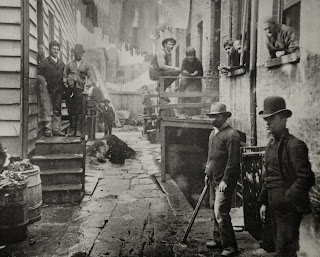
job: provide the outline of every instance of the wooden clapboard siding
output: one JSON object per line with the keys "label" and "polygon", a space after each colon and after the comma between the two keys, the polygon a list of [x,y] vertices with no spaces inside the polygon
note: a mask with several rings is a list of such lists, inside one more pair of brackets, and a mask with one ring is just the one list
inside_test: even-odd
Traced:
{"label": "wooden clapboard siding", "polygon": [[0,141],[8,150],[12,156],[20,156],[21,152],[21,120],[21,91],[20,87],[21,45],[21,0],[1,0],[0,15],[0,97]]}
{"label": "wooden clapboard siding", "polygon": [[[2,145],[7,148],[8,152],[10,153],[11,157],[17,157],[21,156],[21,141],[20,136],[0,136],[0,140]],[[12,131],[11,127],[10,129],[9,127],[8,131]],[[0,123],[1,125],[1,121]]]}

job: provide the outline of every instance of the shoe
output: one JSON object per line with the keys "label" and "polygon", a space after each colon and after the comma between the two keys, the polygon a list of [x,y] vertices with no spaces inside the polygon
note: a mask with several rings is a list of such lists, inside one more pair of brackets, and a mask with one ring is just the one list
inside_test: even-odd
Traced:
{"label": "shoe", "polygon": [[221,246],[221,243],[217,241],[216,241],[212,240],[214,241],[209,241],[206,243],[206,247],[211,248],[217,248]]}
{"label": "shoe", "polygon": [[44,133],[44,136],[47,137],[51,137],[52,136],[52,132],[50,130],[46,130]]}
{"label": "shoe", "polygon": [[65,135],[66,134],[61,131],[56,131],[58,132],[53,132],[53,136],[59,136],[64,137]]}
{"label": "shoe", "polygon": [[224,248],[221,254],[221,256],[227,257],[232,256],[234,256],[238,254],[238,250],[234,248],[230,247],[226,247],[228,248]]}

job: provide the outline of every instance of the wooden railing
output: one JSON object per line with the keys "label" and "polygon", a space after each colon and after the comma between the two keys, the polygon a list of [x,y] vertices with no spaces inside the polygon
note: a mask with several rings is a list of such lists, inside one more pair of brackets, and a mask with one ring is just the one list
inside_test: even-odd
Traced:
{"label": "wooden railing", "polygon": [[[214,91],[207,90],[205,87],[208,86],[210,89],[210,84],[215,82],[219,77],[202,76],[204,77],[190,77],[168,76],[164,76],[159,78],[159,82],[160,86],[159,89],[159,93],[155,94],[145,95],[144,97],[149,99],[156,98],[157,104],[152,104],[144,105],[144,113],[146,116],[151,115],[150,110],[154,109],[154,108],[158,109],[158,113],[161,113],[160,110],[171,109],[194,108],[209,108],[213,101],[218,100],[218,90]],[[164,80],[169,78],[176,78],[179,83],[183,79],[194,79],[192,80],[198,79],[202,81],[202,92],[165,92],[164,87]],[[182,103],[164,104],[162,100],[166,97],[173,98],[184,98],[201,97],[201,101],[194,103]],[[173,82],[171,86],[172,87],[177,82]],[[149,100],[144,102],[150,102]]]}

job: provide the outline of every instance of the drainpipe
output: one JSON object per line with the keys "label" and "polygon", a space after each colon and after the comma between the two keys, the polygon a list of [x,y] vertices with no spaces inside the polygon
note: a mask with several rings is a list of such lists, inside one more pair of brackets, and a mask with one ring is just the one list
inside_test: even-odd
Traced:
{"label": "drainpipe", "polygon": [[257,128],[256,119],[257,121],[256,112],[256,82],[257,70],[256,66],[257,46],[257,28],[258,6],[258,0],[251,0],[251,9],[250,40],[250,58],[249,63],[250,85],[250,107],[251,129],[251,145],[256,147],[257,143]]}

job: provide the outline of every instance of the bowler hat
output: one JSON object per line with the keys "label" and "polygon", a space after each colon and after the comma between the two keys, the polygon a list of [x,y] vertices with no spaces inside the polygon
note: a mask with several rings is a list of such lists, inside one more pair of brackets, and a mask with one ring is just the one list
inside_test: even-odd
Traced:
{"label": "bowler hat", "polygon": [[72,50],[74,52],[80,52],[84,53],[85,51],[82,44],[76,44]]}
{"label": "bowler hat", "polygon": [[292,114],[291,110],[287,109],[286,108],[286,104],[285,100],[281,97],[277,96],[271,96],[264,99],[264,108],[263,110],[259,112],[259,114],[262,118],[266,118],[279,113],[283,113],[286,114],[287,118],[291,116]]}
{"label": "bowler hat", "polygon": [[167,38],[163,40],[162,43],[163,48],[167,42],[170,41],[174,43],[175,46],[176,44],[176,40],[173,38]]}
{"label": "bowler hat", "polygon": [[110,100],[108,99],[104,99],[103,103],[104,102],[105,103],[106,102],[110,103]]}
{"label": "bowler hat", "polygon": [[226,107],[223,103],[219,102],[216,102],[212,104],[210,108],[210,112],[205,115],[211,116],[209,115],[223,114],[227,116],[228,117],[229,117],[233,114],[231,112],[227,111],[226,112]]}

